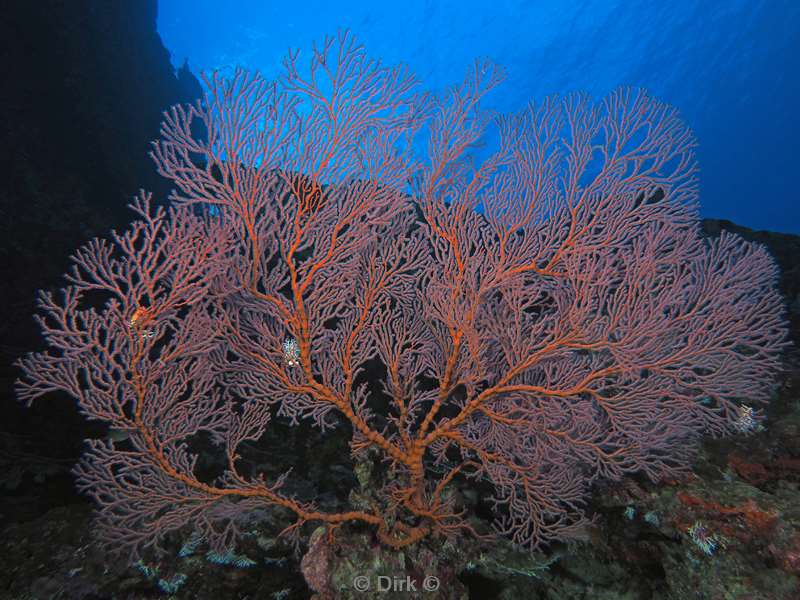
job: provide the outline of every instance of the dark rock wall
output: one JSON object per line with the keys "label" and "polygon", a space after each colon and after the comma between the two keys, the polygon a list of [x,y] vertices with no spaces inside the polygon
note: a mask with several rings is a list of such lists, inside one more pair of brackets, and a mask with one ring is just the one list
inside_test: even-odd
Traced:
{"label": "dark rock wall", "polygon": [[162,110],[175,103],[191,101],[202,93],[199,84],[187,71],[177,77],[156,31],[156,1],[108,2],[93,0],[17,0],[5,4],[0,19],[0,138],[0,163],[5,174],[0,180],[0,305],[4,311],[0,333],[7,354],[30,335],[32,299],[36,288],[55,286],[72,250],[87,240],[124,225],[131,217],[125,206],[140,187],[153,190],[163,197],[165,188],[148,156],[149,143],[157,137]]}
{"label": "dark rock wall", "polygon": [[[201,86],[186,68],[176,74],[156,30],[157,0],[116,1],[94,0],[10,0],[0,12],[0,261],[0,472],[34,452],[68,459],[78,454],[87,425],[78,415],[74,402],[45,401],[28,411],[13,398],[12,383],[17,374],[11,363],[20,353],[44,346],[32,317],[37,289],[60,289],[71,252],[94,236],[106,236],[112,228],[123,228],[132,219],[127,203],[143,187],[162,200],[168,191],[148,155],[151,141],[157,138],[162,111],[174,104],[193,101],[202,94]],[[56,504],[70,493],[71,484],[44,492]],[[25,495],[25,480],[6,486],[13,494]],[[26,434],[22,437],[9,437],[11,431]],[[7,514],[5,502],[0,508],[0,515]],[[45,452],[33,447],[47,443]],[[0,490],[7,478],[0,474]]]}

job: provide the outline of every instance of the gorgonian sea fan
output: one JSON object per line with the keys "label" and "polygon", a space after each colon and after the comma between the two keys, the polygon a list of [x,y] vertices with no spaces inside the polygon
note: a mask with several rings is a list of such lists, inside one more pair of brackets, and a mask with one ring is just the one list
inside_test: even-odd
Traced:
{"label": "gorgonian sea fan", "polygon": [[[312,520],[333,526],[353,520],[368,524],[384,544],[398,548],[434,534],[473,533],[451,489],[481,479],[493,485],[498,530],[526,548],[573,535],[585,521],[585,499],[591,482],[642,471],[654,479],[686,469],[691,445],[701,434],[724,435],[741,429],[742,415],[767,400],[786,334],[774,263],[763,248],[726,233],[711,241],[699,235],[693,138],[674,110],[641,91],[620,89],[596,104],[583,94],[548,98],[512,116],[492,116],[481,108],[481,99],[502,80],[498,68],[478,61],[462,83],[440,95],[420,93],[407,69],[382,67],[345,33],[315,48],[306,71],[290,53],[282,77],[273,83],[246,71],[208,77],[204,101],[168,110],[153,155],[159,171],[176,185],[170,210],[152,208],[146,195],[133,204],[139,218],[128,232],[92,242],[76,253],[63,296],[42,293],[40,322],[50,349],[21,359],[20,398],[26,402],[58,389],[75,396],[84,414],[128,433],[127,441],[92,440],[77,470],[79,486],[97,501],[102,539],[136,554],[184,527],[220,550],[230,548],[245,520],[276,504],[295,515],[289,533]],[[263,472],[242,458],[247,445],[259,443],[274,417],[348,429],[357,461],[378,452],[393,472],[358,506],[331,511],[285,491],[288,476]],[[203,478],[192,445],[205,435],[225,466],[215,477]],[[374,402],[367,378],[375,358],[384,365],[382,403]],[[487,127],[497,127],[500,145],[492,151],[474,152]],[[87,298],[100,296],[106,301],[89,307]]]}

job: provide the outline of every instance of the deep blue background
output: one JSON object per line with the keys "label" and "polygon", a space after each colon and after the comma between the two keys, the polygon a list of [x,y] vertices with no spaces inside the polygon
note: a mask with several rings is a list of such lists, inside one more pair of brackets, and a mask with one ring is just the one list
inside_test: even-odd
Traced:
{"label": "deep blue background", "polygon": [[372,54],[389,63],[405,62],[420,76],[426,86],[437,90],[460,79],[475,56],[490,58],[506,67],[508,79],[490,100],[491,107],[506,111],[521,109],[530,98],[583,89],[598,98],[619,85],[641,86],[678,108],[699,139],[702,216],[726,218],[751,228],[800,233],[800,201],[798,187],[800,152],[800,0],[531,1],[407,0],[398,3],[306,0],[301,2],[271,2],[267,0],[160,0],[158,29],[177,66],[187,57],[193,72],[242,65],[274,77],[287,48],[309,49],[312,43],[344,26],[351,29]]}

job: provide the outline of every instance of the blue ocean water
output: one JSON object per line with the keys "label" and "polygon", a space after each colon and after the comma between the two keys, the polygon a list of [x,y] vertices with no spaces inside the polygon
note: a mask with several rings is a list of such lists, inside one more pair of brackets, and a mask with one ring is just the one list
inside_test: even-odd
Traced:
{"label": "blue ocean water", "polygon": [[373,55],[388,63],[406,62],[429,88],[436,90],[459,80],[475,57],[488,57],[506,68],[507,80],[489,100],[490,107],[503,111],[519,111],[530,99],[582,89],[599,98],[620,85],[643,87],[679,109],[699,140],[702,216],[728,219],[755,229],[800,233],[800,202],[798,195],[800,146],[800,0],[542,1],[407,0],[398,3],[307,0],[298,4],[258,0],[160,0],[157,28],[176,65],[187,59],[193,72],[241,65],[274,77],[288,48],[310,49],[311,43],[346,26]]}

